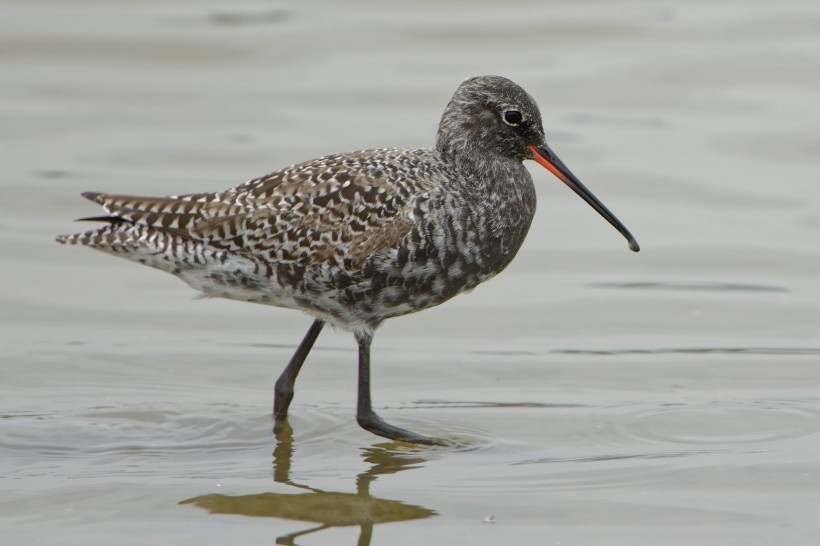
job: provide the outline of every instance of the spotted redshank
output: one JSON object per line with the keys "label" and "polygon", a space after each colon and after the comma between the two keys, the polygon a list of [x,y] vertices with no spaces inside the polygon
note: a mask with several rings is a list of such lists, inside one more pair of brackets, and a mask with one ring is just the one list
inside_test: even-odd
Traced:
{"label": "spotted redshank", "polygon": [[87,246],[169,272],[206,295],[296,309],[314,317],[314,321],[275,385],[274,417],[282,425],[293,397],[296,376],[326,322],[353,333],[357,342],[359,368],[357,422],[368,431],[390,439],[431,445],[441,441],[385,423],[372,409],[370,389],[370,349],[374,332],[385,319],[430,308],[474,287],[501,272],[515,256],[528,232],[536,207],[535,189],[523,160],[536,160],[584,199],[628,240],[630,249],[637,252],[640,247],[628,230],[572,173],[545,142],[540,112],[532,97],[512,81],[495,75],[470,78],[459,85],[441,117],[434,149],[378,149],[326,156],[282,169],[221,192],[161,197],[139,197],[88,192],[82,195],[103,207],[107,215],[83,219],[105,222],[101,227],[82,233],[57,237],[58,242]]}

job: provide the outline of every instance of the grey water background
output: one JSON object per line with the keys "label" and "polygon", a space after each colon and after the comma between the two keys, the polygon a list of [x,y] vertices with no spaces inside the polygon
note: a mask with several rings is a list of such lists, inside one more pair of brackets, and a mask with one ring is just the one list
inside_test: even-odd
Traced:
{"label": "grey water background", "polygon": [[[815,2],[702,1],[338,2],[117,2],[90,0],[1,1],[0,6],[0,186],[0,522],[4,544],[355,544],[723,544],[816,544],[820,531],[820,113],[820,6]],[[387,321],[374,342],[374,403],[384,418],[420,432],[459,440],[458,448],[418,448],[386,442],[355,426],[355,344],[346,332],[323,332],[298,381],[290,429],[274,439],[269,418],[273,383],[311,321],[298,313],[229,301],[199,299],[176,278],[89,250],[57,246],[52,237],[84,227],[71,221],[100,211],[78,195],[87,190],[153,195],[219,190],[303,159],[373,146],[431,146],[440,112],[462,78],[495,72],[523,85],[541,105],[549,142],[562,158],[635,234],[644,250],[634,255],[615,231],[546,171],[532,164],[540,206],[528,239],[509,270],[472,293],[418,315]]]}

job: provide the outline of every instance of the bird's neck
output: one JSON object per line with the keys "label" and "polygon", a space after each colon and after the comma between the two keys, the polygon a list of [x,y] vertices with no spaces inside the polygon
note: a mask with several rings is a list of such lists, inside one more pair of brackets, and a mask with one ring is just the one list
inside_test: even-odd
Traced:
{"label": "bird's neck", "polygon": [[471,190],[486,196],[498,196],[514,203],[520,200],[534,199],[534,190],[531,177],[528,171],[521,161],[492,154],[488,152],[474,152],[449,155],[444,153],[445,160],[456,168],[460,175],[458,179],[464,181]]}

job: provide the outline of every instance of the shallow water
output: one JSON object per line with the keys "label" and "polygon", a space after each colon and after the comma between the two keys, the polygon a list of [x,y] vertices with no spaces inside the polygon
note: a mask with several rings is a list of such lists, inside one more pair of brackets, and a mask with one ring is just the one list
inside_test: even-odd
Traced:
{"label": "shallow water", "polygon": [[[175,4],[6,0],[0,22],[0,149],[4,170],[0,208],[0,342],[0,516],[5,544],[153,543],[408,544],[816,544],[820,503],[820,185],[820,118],[817,114],[820,7],[795,0],[772,3],[530,2],[395,5],[361,2],[279,5],[259,2]],[[501,277],[439,308],[386,323],[374,340],[374,399],[378,412],[398,425],[454,441],[450,447],[421,448],[382,441],[355,426],[355,346],[349,334],[325,331],[300,376],[289,429],[271,435],[272,384],[311,321],[293,312],[227,301],[194,299],[190,290],[170,276],[84,249],[58,247],[52,237],[78,228],[71,220],[98,212],[78,195],[87,189],[151,195],[217,190],[300,160],[338,151],[385,146],[429,146],[441,110],[461,78],[482,73],[502,73],[523,85],[540,102],[552,147],[638,237],[643,249],[637,256],[592,210],[535,165],[539,212],[521,254]]]}

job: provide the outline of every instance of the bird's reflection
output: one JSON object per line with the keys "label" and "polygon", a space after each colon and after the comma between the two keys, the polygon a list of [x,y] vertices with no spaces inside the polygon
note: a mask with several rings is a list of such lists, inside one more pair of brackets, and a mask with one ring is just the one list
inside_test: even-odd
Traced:
{"label": "bird's reflection", "polygon": [[216,514],[236,514],[250,516],[279,518],[311,522],[319,524],[300,531],[277,537],[276,544],[293,545],[298,537],[333,527],[360,525],[359,546],[369,546],[375,524],[426,518],[438,514],[432,510],[398,501],[373,497],[369,492],[370,484],[380,475],[390,474],[418,467],[427,460],[422,453],[410,454],[396,450],[396,444],[386,444],[364,449],[364,460],[371,465],[369,469],[357,476],[355,493],[326,491],[295,483],[289,479],[293,453],[293,430],[285,421],[275,430],[277,442],[273,455],[274,481],[300,489],[304,492],[286,494],[280,493],[265,493],[235,496],[211,494],[184,500],[179,504],[193,504]]}

